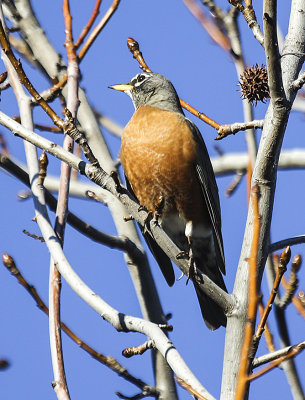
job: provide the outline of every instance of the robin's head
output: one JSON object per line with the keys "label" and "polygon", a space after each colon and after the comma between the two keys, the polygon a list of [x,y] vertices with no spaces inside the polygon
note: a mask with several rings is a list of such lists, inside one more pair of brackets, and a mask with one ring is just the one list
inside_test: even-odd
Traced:
{"label": "robin's head", "polygon": [[136,109],[147,105],[159,108],[165,110],[173,111],[182,113],[179,99],[175,89],[169,80],[161,74],[149,72],[142,72],[133,77],[127,84],[115,85],[109,87],[113,89],[125,92],[130,96]]}

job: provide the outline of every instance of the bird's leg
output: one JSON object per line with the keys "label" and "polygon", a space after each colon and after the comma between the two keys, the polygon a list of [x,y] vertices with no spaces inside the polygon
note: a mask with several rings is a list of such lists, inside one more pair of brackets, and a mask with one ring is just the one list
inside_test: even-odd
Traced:
{"label": "bird's leg", "polygon": [[193,251],[192,246],[192,239],[190,235],[188,236],[187,237],[189,249],[188,256],[189,254],[189,266],[188,275],[186,283],[187,285],[189,281],[190,278],[191,280],[194,275],[195,267],[194,269],[195,264]]}
{"label": "bird's leg", "polygon": [[150,231],[150,225],[149,225],[151,220],[153,219],[153,215],[152,211],[149,211],[146,218],[145,219],[143,226],[143,232],[144,234],[149,231]]}
{"label": "bird's leg", "polygon": [[148,211],[145,205],[139,205],[138,210],[138,212],[145,211],[147,212],[147,215],[144,221],[143,226],[143,234],[144,234],[150,230],[149,222],[153,219],[153,215],[152,211]]}
{"label": "bird's leg", "polygon": [[[189,267],[186,284],[188,284],[190,278],[191,280],[194,275],[195,267],[195,263],[193,251],[192,246],[192,239],[190,235],[188,235],[187,238],[189,250],[187,251],[182,251],[176,255],[176,259],[188,259],[189,261]],[[184,274],[182,274],[181,277],[178,278],[178,280],[181,279]]]}

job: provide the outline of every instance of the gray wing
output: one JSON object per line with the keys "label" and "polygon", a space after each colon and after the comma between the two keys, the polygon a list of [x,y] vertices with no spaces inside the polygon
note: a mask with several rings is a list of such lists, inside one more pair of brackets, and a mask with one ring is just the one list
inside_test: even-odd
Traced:
{"label": "gray wing", "polygon": [[197,144],[197,161],[195,167],[206,203],[211,220],[213,228],[215,247],[217,260],[217,264],[222,273],[225,274],[225,263],[221,230],[221,216],[218,189],[216,182],[214,173],[208,153],[203,139],[198,129],[194,123],[186,118],[186,121],[191,129],[194,139]]}

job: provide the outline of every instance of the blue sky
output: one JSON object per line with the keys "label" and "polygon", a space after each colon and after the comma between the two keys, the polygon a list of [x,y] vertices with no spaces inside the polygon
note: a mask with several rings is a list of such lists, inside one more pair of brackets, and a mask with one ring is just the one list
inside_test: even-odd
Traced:
{"label": "blue sky", "polygon": [[[82,79],[81,84],[93,106],[123,126],[127,123],[133,112],[133,106],[128,96],[108,90],[108,85],[126,82],[140,70],[129,52],[125,43],[129,36],[138,40],[146,60],[152,70],[164,74],[172,81],[180,97],[220,123],[243,121],[242,107],[234,63],[228,55],[213,42],[181,1],[172,0],[149,2],[141,0],[122,1],[117,11],[81,64]],[[11,361],[11,367],[0,374],[0,396],[6,400],[23,399],[51,399],[56,397],[50,384],[53,378],[48,338],[48,318],[39,311],[30,297],[1,266],[0,271],[1,357]],[[215,397],[219,397],[225,330],[222,328],[215,332],[208,331],[203,322],[193,289],[182,279],[169,289],[154,261],[149,253],[152,269],[165,313],[173,313],[174,332],[170,336],[182,356],[199,379]],[[16,200],[17,193],[25,187],[19,182],[1,171],[1,194],[0,251],[11,254],[24,275],[47,302],[49,255],[45,245],[24,235],[22,229],[39,234],[38,227],[31,220],[34,215],[32,199],[22,202]],[[114,307],[127,314],[140,316],[140,310],[122,254],[85,239],[71,228],[67,227],[64,249],[70,262],[82,279]],[[62,319],[83,339],[103,354],[114,356],[134,375],[153,385],[150,357],[150,353],[126,360],[121,355],[122,348],[142,344],[145,339],[142,335],[118,333],[74,294],[67,284],[63,282],[62,305]],[[87,398],[115,398],[115,390],[131,396],[137,393],[137,389],[91,358],[63,335],[64,353],[67,377],[71,398],[76,400]],[[284,170],[278,174],[278,179],[271,233],[272,241],[303,233],[305,218],[303,211],[304,197],[304,170],[289,172]],[[226,176],[217,178],[222,209],[223,233],[227,267],[226,285],[232,290],[242,242],[247,210],[245,178],[233,197],[226,198],[224,194],[233,177]],[[34,0],[33,6],[37,16],[54,47],[65,57],[62,3]],[[114,234],[115,230],[107,208],[97,203],[71,198],[69,209],[103,231]],[[283,372],[277,369],[251,385],[251,398],[269,399],[276,387],[277,398],[288,399],[291,395]],[[299,148],[304,146],[303,128],[304,118],[300,113],[292,112],[283,144],[283,148]],[[240,20],[246,61],[248,65],[265,63],[263,50],[253,37],[242,18]],[[74,32],[76,38],[90,15],[95,2],[71,1]],[[290,304],[287,314],[292,344],[303,340],[304,321]],[[247,151],[243,134],[239,133],[217,143],[224,153]],[[12,156],[24,162],[23,142],[1,127]],[[217,131],[191,116],[200,129],[212,157],[217,156],[214,139]],[[17,113],[16,101],[9,90],[1,94],[1,108],[11,116]],[[25,70],[40,92],[49,86],[31,66],[24,63]],[[289,4],[280,4],[279,19],[282,32],[286,35],[289,13]],[[119,153],[120,141],[105,131],[104,135],[114,157]],[[37,122],[50,123],[41,110],[35,109],[34,116]],[[262,118],[268,105],[259,105],[254,109],[256,119]],[[59,162],[53,159],[48,170],[50,174],[58,174]],[[305,363],[304,354],[295,359],[299,368]],[[110,4],[110,0],[104,0],[101,9],[101,16]],[[291,250],[293,255],[304,250],[304,246],[296,246]],[[305,288],[304,272],[300,272],[300,288]],[[265,278],[262,284],[265,302],[268,294]],[[190,398],[186,392],[179,388],[180,399]],[[271,331],[276,332],[274,317],[270,316]],[[263,339],[258,353],[267,352]],[[53,141],[52,133],[42,133]],[[256,12],[260,22],[261,8]],[[227,10],[228,4],[223,1],[222,6]],[[181,274],[176,267],[176,277]]]}

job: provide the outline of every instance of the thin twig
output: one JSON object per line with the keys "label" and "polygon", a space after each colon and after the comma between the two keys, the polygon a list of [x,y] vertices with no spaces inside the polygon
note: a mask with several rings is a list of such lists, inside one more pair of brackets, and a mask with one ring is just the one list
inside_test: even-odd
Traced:
{"label": "thin twig", "polygon": [[[293,296],[291,300],[293,305],[294,305],[299,314],[305,319],[305,308],[303,303],[300,297],[300,294],[304,293],[301,290],[296,298],[296,296]],[[287,290],[289,286],[288,282],[286,281],[284,277],[283,278],[281,283],[285,290]]]}
{"label": "thin twig", "polygon": [[6,55],[17,72],[21,82],[49,116],[57,126],[62,127],[63,122],[58,116],[55,112],[48,104],[40,95],[31,83],[23,70],[21,62],[18,60],[16,58],[12,51],[11,47],[5,33],[2,23],[0,21],[0,40],[1,46],[3,51]]}
{"label": "thin twig", "polygon": [[199,393],[182,379],[178,377],[176,377],[176,380],[179,385],[190,393],[195,399],[206,400],[207,400],[207,398],[203,396],[203,395]]}
{"label": "thin twig", "polygon": [[39,182],[42,187],[44,185],[44,181],[46,177],[47,173],[48,159],[47,155],[45,151],[43,151],[40,156],[39,159]]}
{"label": "thin twig", "polygon": [[84,27],[77,40],[75,43],[75,48],[77,49],[82,44],[84,39],[89,31],[93,25],[98,15],[100,10],[101,0],[96,0],[96,2],[91,16],[88,22],[85,27]]}
{"label": "thin twig", "polygon": [[[304,297],[304,293],[305,292],[301,291],[298,293],[298,297],[295,297],[295,295],[292,299],[292,303],[295,307],[300,315],[305,319],[305,306],[304,299],[301,299]],[[301,298],[300,296],[303,292],[303,296]]]}
{"label": "thin twig", "polygon": [[[276,350],[275,347],[273,337],[269,328],[268,322],[266,320],[264,332],[264,336],[266,343],[267,349],[270,351],[268,352],[273,352]],[[265,305],[264,307],[262,296],[261,296],[259,304],[259,310],[260,318],[262,318],[265,309]],[[252,362],[252,366],[253,368],[253,364]]]}
{"label": "thin twig", "polygon": [[273,286],[266,306],[260,321],[257,327],[257,329],[253,339],[251,354],[251,358],[253,359],[255,355],[261,338],[264,331],[266,322],[273,305],[276,295],[277,295],[279,286],[282,278],[287,269],[287,265],[290,260],[291,255],[291,251],[289,245],[282,253],[280,258],[280,262],[277,271]]}
{"label": "thin twig", "polygon": [[225,194],[227,197],[232,196],[232,195],[236,190],[239,186],[241,182],[244,175],[245,175],[244,171],[237,171],[233,179],[233,180],[227,188]]}
{"label": "thin twig", "polygon": [[80,61],[81,60],[82,60],[96,39],[99,34],[109,21],[115,12],[119,5],[120,1],[121,0],[114,0],[109,8],[98,24],[93,30],[79,52],[78,56]]}
{"label": "thin twig", "polygon": [[214,139],[216,140],[220,140],[228,136],[228,135],[235,134],[240,131],[244,131],[250,129],[261,129],[263,128],[264,120],[252,120],[254,121],[246,122],[241,122],[243,123],[237,122],[232,124],[220,125],[219,129],[218,130],[218,136]]}
{"label": "thin twig", "polygon": [[3,83],[7,78],[7,72],[6,71],[0,74],[0,84],[4,84]]}
{"label": "thin twig", "polygon": [[297,345],[291,346],[287,352],[287,354],[279,358],[275,361],[270,364],[265,368],[261,370],[254,374],[250,375],[248,379],[252,381],[252,380],[256,379],[261,376],[270,371],[281,364],[283,362],[294,357],[298,354],[303,350],[305,349],[305,342],[301,342],[301,343]]}
{"label": "thin twig", "polygon": [[[36,124],[35,122],[34,127],[34,128],[38,129],[42,131],[49,131],[53,133],[63,133],[63,129],[56,126],[48,126],[40,124]],[[18,116],[14,116],[13,119],[18,122],[20,123],[20,117]]]}
{"label": "thin twig", "polygon": [[155,348],[154,343],[152,340],[149,340],[142,344],[142,345],[130,347],[127,348],[122,351],[122,355],[126,358],[130,358],[136,355],[141,355],[145,353],[148,349],[153,349]]}
{"label": "thin twig", "polygon": [[35,234],[33,234],[29,232],[25,229],[23,229],[22,232],[28,236],[36,240],[38,240],[43,243],[44,242],[45,242],[44,238],[41,236],[39,236]]}
{"label": "thin twig", "polygon": [[305,72],[303,72],[292,84],[293,89],[297,91],[303,87],[305,83]]}
{"label": "thin twig", "polygon": [[284,309],[291,303],[294,296],[298,287],[299,281],[297,276],[297,272],[298,272],[301,266],[302,260],[301,254],[297,254],[294,258],[292,262],[289,280],[289,282],[286,282],[288,281],[282,279],[282,284],[285,288],[285,292],[281,299],[279,303],[279,307],[283,309]]}
{"label": "thin twig", "polygon": [[272,253],[286,246],[291,246],[300,244],[305,243],[305,235],[299,235],[297,236],[285,239],[282,240],[271,244],[269,247],[269,253]]}
{"label": "thin twig", "polygon": [[288,346],[279,350],[272,352],[256,358],[253,361],[253,366],[251,367],[256,368],[271,361],[273,361],[279,358],[288,354],[289,354],[293,347],[297,346],[297,347],[305,349],[305,341],[302,342],[293,346]]}

